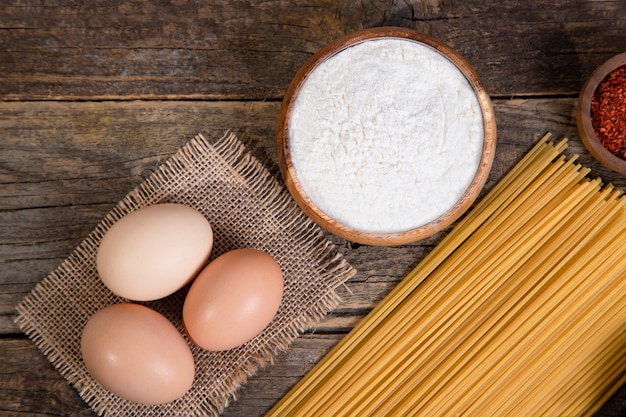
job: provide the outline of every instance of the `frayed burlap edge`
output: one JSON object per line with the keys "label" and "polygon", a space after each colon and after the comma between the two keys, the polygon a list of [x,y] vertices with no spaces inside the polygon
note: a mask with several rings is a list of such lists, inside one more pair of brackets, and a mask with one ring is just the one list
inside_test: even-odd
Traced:
{"label": "frayed burlap edge", "polygon": [[[129,413],[136,415],[180,415],[182,409],[185,415],[206,416],[218,416],[236,395],[236,391],[263,366],[273,362],[276,354],[285,349],[304,331],[322,318],[338,305],[340,298],[335,290],[356,273],[318,227],[304,214],[286,191],[256,158],[251,155],[246,148],[232,132],[228,132],[212,145],[201,133],[184,146],[140,185],[127,194],[70,256],[36,286],[17,307],[16,323],[58,370],[77,390],[82,398],[101,416]],[[130,403],[105,392],[89,375],[78,357],[76,342],[80,336],[80,331],[91,314],[109,304],[124,301],[103,289],[101,283],[91,279],[88,283],[81,282],[81,290],[101,294],[86,305],[70,305],[64,308],[79,317],[74,321],[81,321],[79,330],[59,327],[46,315],[57,306],[45,306],[50,293],[60,294],[70,299],[77,286],[70,281],[77,275],[95,276],[95,252],[104,233],[118,220],[128,213],[144,206],[171,200],[170,183],[184,179],[185,187],[192,189],[203,178],[183,175],[193,170],[208,154],[222,159],[226,168],[239,185],[254,195],[263,206],[263,211],[272,214],[274,224],[286,231],[293,240],[290,244],[310,257],[310,262],[323,286],[318,287],[307,309],[296,313],[287,310],[280,319],[286,321],[280,327],[270,328],[251,343],[226,354],[218,363],[237,363],[230,376],[216,386],[203,390],[199,387],[182,399],[164,406],[146,406]],[[192,346],[196,362],[202,364],[212,359],[211,354]],[[63,332],[72,335],[73,344],[64,340]],[[197,199],[185,202],[191,205],[197,203]],[[272,247],[261,247],[266,250],[271,253]],[[168,306],[162,308],[167,316]],[[201,211],[202,203],[195,208]]]}

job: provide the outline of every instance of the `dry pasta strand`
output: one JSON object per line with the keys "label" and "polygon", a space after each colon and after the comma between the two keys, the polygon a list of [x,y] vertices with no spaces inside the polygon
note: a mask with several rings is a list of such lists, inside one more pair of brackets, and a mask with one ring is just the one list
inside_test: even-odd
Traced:
{"label": "dry pasta strand", "polygon": [[524,157],[376,307],[269,411],[267,416],[474,415],[589,415],[626,380],[626,245],[622,245],[626,229],[626,199],[621,191],[598,179],[587,179],[590,170],[562,156],[568,141],[550,142],[548,133]]}

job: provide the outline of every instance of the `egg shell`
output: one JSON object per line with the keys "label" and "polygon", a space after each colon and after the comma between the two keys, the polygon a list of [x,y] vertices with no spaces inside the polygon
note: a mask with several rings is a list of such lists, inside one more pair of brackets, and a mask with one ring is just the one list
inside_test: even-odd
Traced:
{"label": "egg shell", "polygon": [[85,366],[92,376],[101,386],[119,397],[141,404],[161,404],[173,401],[183,396],[192,386],[195,372],[194,361],[190,347],[183,336],[167,318],[154,310],[142,305],[130,303],[109,305],[95,313],[88,321],[83,331],[81,341],[81,352]]}
{"label": "egg shell", "polygon": [[213,246],[213,233],[210,223],[201,213],[186,205],[175,203],[164,203],[145,207],[129,213],[118,221],[105,233],[99,246],[96,257],[97,270],[102,281],[112,292],[121,297],[136,301],[149,301],[166,297],[188,284],[206,264]]}
{"label": "egg shell", "polygon": [[275,316],[280,306],[283,293],[283,276],[279,265],[273,257],[260,250],[245,248],[226,252],[211,262],[202,270],[194,281],[186,297],[183,308],[183,323],[188,336],[197,345],[207,350],[214,351],[228,350],[239,346],[252,339],[264,330]]}

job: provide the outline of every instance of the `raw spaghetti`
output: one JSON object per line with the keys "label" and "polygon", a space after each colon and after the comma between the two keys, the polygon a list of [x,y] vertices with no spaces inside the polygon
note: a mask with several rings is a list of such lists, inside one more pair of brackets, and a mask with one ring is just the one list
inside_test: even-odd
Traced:
{"label": "raw spaghetti", "polygon": [[325,357],[266,415],[270,416],[312,416],[579,415],[591,415],[626,379],[626,246],[622,243],[626,230],[626,201],[621,191],[587,176],[590,170],[561,155],[567,145],[565,140],[553,145],[547,134],[392,292]]}

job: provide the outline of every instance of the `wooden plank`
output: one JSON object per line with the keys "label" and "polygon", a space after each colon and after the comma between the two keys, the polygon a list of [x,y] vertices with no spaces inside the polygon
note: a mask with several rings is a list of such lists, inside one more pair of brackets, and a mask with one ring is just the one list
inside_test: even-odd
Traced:
{"label": "wooden plank", "polygon": [[0,180],[4,185],[1,192],[0,209],[9,210],[27,207],[72,206],[91,204],[110,204],[121,199],[126,192],[138,184],[154,170],[158,164],[175,152],[182,145],[198,133],[202,133],[211,138],[221,137],[226,130],[233,130],[253,148],[260,159],[274,156],[275,152],[270,138],[273,134],[279,103],[227,103],[175,102],[150,103],[140,102],[117,103],[73,102],[48,103],[44,102],[18,102],[14,103],[0,103],[0,128],[3,132]]}
{"label": "wooden plank", "polygon": [[76,392],[50,363],[38,350],[32,342],[26,339],[20,339],[8,340],[0,339],[0,402],[0,417],[41,416],[69,416],[82,417],[95,416],[96,414],[89,409]]}
{"label": "wooden plank", "polygon": [[626,12],[626,3],[612,0],[537,0],[526,2],[511,0],[486,0],[478,4],[462,0],[398,1],[387,0],[359,1],[212,1],[140,2],[135,0],[82,2],[45,2],[9,0],[4,2],[0,14],[0,95],[3,100],[254,99],[279,99],[298,69],[316,51],[339,36],[364,28],[379,26],[404,26],[435,36],[459,51],[475,67],[491,95],[503,97],[537,94],[577,94],[591,71],[605,59],[623,51],[626,39],[623,23]]}
{"label": "wooden plank", "polygon": [[111,208],[181,146],[200,131],[210,137],[218,138],[228,129],[234,129],[261,160],[270,160],[275,155],[271,138],[278,109],[278,103],[200,103],[170,102],[149,104],[136,102],[70,103],[22,102],[18,103],[0,103],[0,129],[4,134],[0,149],[0,334],[18,332],[13,322],[15,305],[42,279],[56,267],[98,223]]}
{"label": "wooden plank", "polygon": [[[80,398],[77,393],[61,376],[29,340],[25,339],[0,340],[0,417],[36,416],[41,417],[65,416],[84,417],[95,415]],[[236,397],[225,410],[222,417],[243,417],[262,416],[326,354],[343,336],[342,334],[321,335],[317,334],[306,334],[297,339],[288,350],[279,354],[275,362],[262,369],[237,392]],[[625,409],[626,386],[624,386],[596,413],[596,417],[614,417],[621,416]]]}
{"label": "wooden plank", "polygon": [[[580,162],[591,167],[593,174],[626,189],[626,178],[599,166],[581,146],[574,122],[575,98],[586,78],[600,62],[622,51],[626,42],[626,2],[611,0],[487,0],[475,3],[462,0],[369,0],[223,1],[198,2],[187,0],[146,2],[134,0],[81,2],[6,0],[0,10],[0,203],[0,416],[94,416],[77,394],[13,323],[15,305],[77,246],[113,205],[198,131],[216,137],[231,128],[277,174],[273,142],[275,122],[282,95],[297,70],[315,51],[340,36],[368,26],[405,26],[433,35],[456,49],[474,66],[494,99],[499,132],[496,160],[486,188],[493,186],[545,131],[572,138],[568,154],[581,153]],[[359,272],[341,291],[342,304],[245,385],[224,415],[228,417],[261,416],[347,332],[440,240],[442,234],[416,244],[393,248],[376,248],[357,245],[329,235]],[[596,416],[601,417],[625,415],[626,386]]]}
{"label": "wooden plank", "polygon": [[[16,339],[8,340],[0,339],[0,411],[0,417],[35,416],[95,416],[73,388],[38,350],[32,342],[26,339]],[[240,392],[244,396],[241,401],[232,402],[226,415],[237,416],[260,416],[268,409],[316,363],[326,354],[342,335],[305,335],[300,338],[271,365],[261,370],[258,378],[251,379]]]}
{"label": "wooden plank", "polygon": [[[13,323],[15,305],[66,257],[128,191],[140,183],[154,168],[200,130],[216,137],[230,127],[235,130],[254,153],[276,172],[273,135],[278,103],[242,102],[215,103],[193,102],[147,102],[58,103],[42,102],[20,103],[0,102],[0,128],[5,134],[0,146],[0,328],[0,335],[19,332]],[[569,154],[580,153],[582,163],[593,168],[593,175],[602,177],[619,187],[626,188],[626,178],[599,166],[586,152],[580,143],[573,120],[575,99],[545,99],[541,100],[495,100],[499,132],[496,160],[486,189],[490,188],[530,147],[546,131],[571,138]],[[337,313],[344,319],[323,322],[324,331],[331,331],[335,324],[340,331],[355,320],[344,318],[353,315],[360,317],[385,295],[424,255],[440,239],[439,235],[417,244],[394,248],[382,248],[354,245],[332,236],[359,273],[342,292],[344,302]]]}
{"label": "wooden plank", "polygon": [[[273,133],[279,102],[233,102],[221,103],[182,102],[0,102],[0,128],[4,133],[0,148],[0,335],[0,406],[0,417],[26,415],[50,416],[54,415],[93,416],[71,388],[13,323],[15,305],[46,275],[64,259],[117,201],[199,130],[218,137],[226,129],[235,129],[253,152],[274,168]],[[436,236],[421,243],[393,248],[358,246],[329,235],[359,272],[341,291],[343,301],[339,308],[298,340],[270,366],[251,379],[225,413],[228,417],[260,416],[294,384],[400,280],[442,236]],[[581,162],[592,167],[594,175],[599,175],[621,187],[626,187],[626,177],[609,172],[594,162],[579,142],[573,117],[576,99],[494,100],[499,130],[499,140],[494,167],[487,188],[491,187],[530,147],[546,131],[572,138],[568,154],[581,153]],[[614,397],[597,416],[617,415],[624,408],[623,393]]]}

